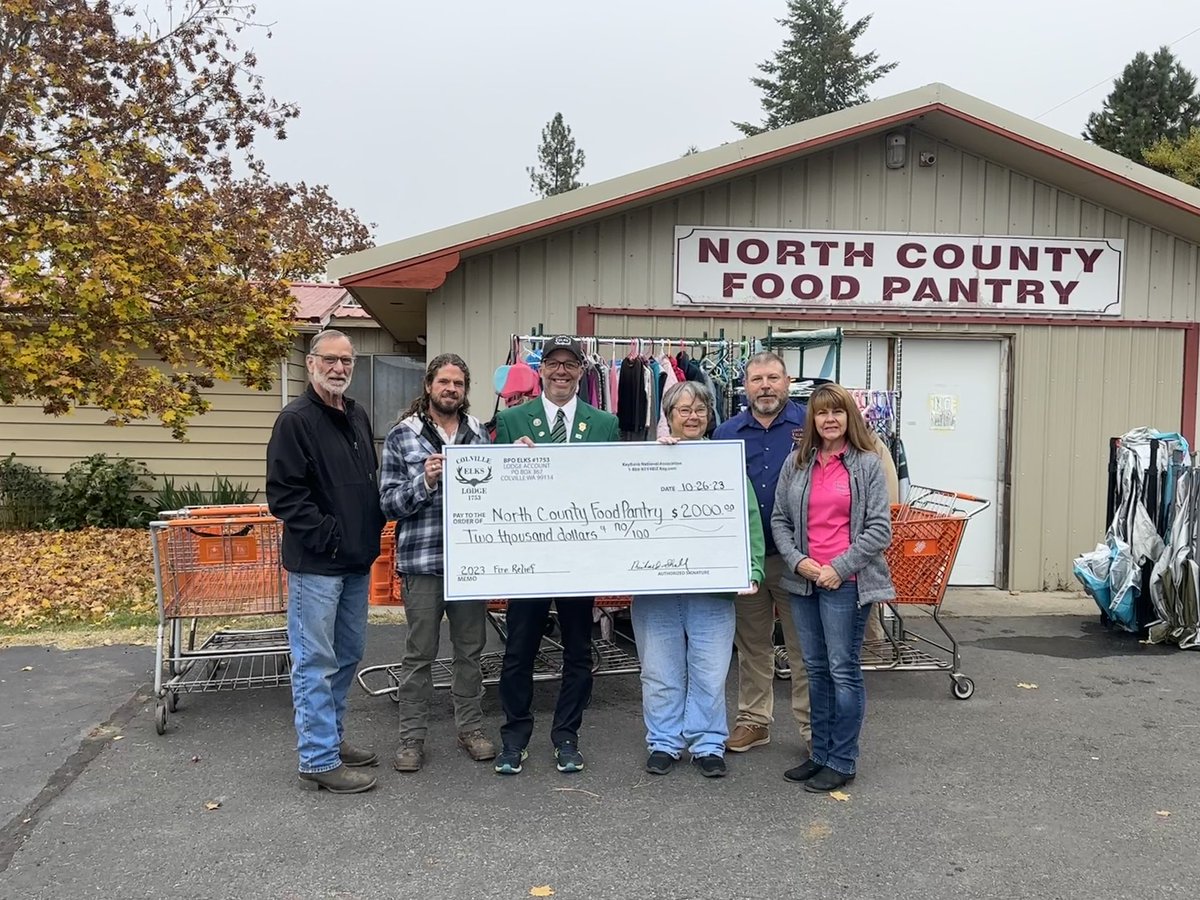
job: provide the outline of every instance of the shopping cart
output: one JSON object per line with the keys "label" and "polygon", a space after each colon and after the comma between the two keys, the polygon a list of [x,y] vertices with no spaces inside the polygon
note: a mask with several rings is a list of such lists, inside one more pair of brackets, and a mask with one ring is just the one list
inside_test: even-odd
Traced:
{"label": "shopping cart", "polygon": [[278,627],[242,630],[219,628],[196,647],[198,622],[215,617],[272,616],[287,613],[286,575],[281,564],[282,523],[273,517],[265,505],[191,507],[162,513],[150,526],[158,612],[154,689],[156,698],[155,725],[159,735],[165,734],[168,713],[176,711],[179,693],[289,686],[291,661],[285,622]]}
{"label": "shopping cart", "polygon": [[[862,669],[872,671],[947,671],[951,679],[953,696],[963,701],[974,695],[974,680],[962,674],[959,644],[941,619],[940,608],[967,522],[990,506],[990,501],[969,495],[912,485],[905,503],[892,508],[893,540],[885,554],[897,595],[895,601],[879,607],[878,613],[883,619],[885,640],[867,642],[863,648]],[[909,630],[898,608],[906,605],[924,606],[949,644],[924,637]],[[886,621],[889,612],[893,621]]]}
{"label": "shopping cart", "polygon": [[[595,607],[600,626],[600,636],[592,641],[593,675],[637,674],[640,666],[635,652],[631,652],[634,642],[632,637],[620,631],[616,624],[616,613],[629,608],[631,596],[602,596],[596,598]],[[401,580],[394,571],[394,523],[388,523],[384,530],[380,559],[372,573],[371,596],[391,596],[393,606],[403,604]],[[397,662],[364,667],[356,675],[361,688],[372,696],[390,695],[398,701],[401,664]],[[562,672],[562,645],[548,635],[543,638],[534,662],[534,681],[559,680]],[[484,685],[498,684],[502,670],[504,652],[497,650],[483,653],[480,660]],[[509,601],[496,599],[487,604],[487,620],[503,643],[507,640],[505,615]],[[435,689],[449,689],[452,681],[452,658],[444,657],[432,661],[432,676]]]}

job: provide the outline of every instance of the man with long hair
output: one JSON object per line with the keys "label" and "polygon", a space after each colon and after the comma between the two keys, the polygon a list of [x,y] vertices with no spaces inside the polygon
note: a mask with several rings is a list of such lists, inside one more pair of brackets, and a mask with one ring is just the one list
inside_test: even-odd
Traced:
{"label": "man with long hair", "polygon": [[486,608],[484,602],[445,601],[443,589],[444,551],[442,483],[445,445],[488,444],[488,433],[476,417],[469,415],[470,372],[462,357],[448,352],[429,361],[422,391],[388,434],[384,447],[379,499],[385,516],[396,521],[396,570],[402,581],[407,633],[398,683],[400,742],[392,763],[399,772],[418,772],[424,763],[429,710],[433,694],[432,662],[437,656],[443,614],[448,618],[453,655],[451,691],[459,746],[476,762],[495,758],[495,745],[482,733],[482,675],[480,659],[486,642]]}

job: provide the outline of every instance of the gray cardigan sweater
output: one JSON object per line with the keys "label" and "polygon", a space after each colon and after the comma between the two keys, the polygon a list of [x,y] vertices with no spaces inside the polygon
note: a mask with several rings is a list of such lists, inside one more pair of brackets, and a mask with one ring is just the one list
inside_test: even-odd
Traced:
{"label": "gray cardigan sweater", "polygon": [[[844,463],[850,475],[851,496],[850,527],[851,544],[848,550],[829,563],[844,581],[851,575],[856,576],[860,605],[895,599],[895,590],[882,551],[890,545],[892,532],[888,488],[881,460],[876,453],[864,453],[849,444],[844,455]],[[780,585],[791,593],[806,596],[812,593],[815,583],[795,573],[797,564],[808,555],[807,522],[811,480],[816,454],[805,464],[796,467],[797,450],[785,463],[777,485],[774,510],[771,519],[772,534],[786,567]]]}

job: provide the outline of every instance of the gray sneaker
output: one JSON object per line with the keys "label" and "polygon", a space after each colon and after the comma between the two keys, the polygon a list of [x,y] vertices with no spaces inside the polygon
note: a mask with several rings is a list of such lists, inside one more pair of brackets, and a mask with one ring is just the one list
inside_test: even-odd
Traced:
{"label": "gray sneaker", "polygon": [[303,790],[316,791],[323,789],[336,794],[350,794],[368,791],[376,786],[376,777],[368,773],[351,770],[344,764],[332,770],[320,773],[299,773],[299,785]]}
{"label": "gray sneaker", "polygon": [[393,767],[399,772],[416,772],[420,770],[425,760],[424,739],[404,738],[401,742],[393,758]]}
{"label": "gray sneaker", "polygon": [[494,759],[497,753],[494,743],[488,739],[479,728],[472,731],[459,733],[457,737],[457,745],[466,751],[473,761],[485,761]]}

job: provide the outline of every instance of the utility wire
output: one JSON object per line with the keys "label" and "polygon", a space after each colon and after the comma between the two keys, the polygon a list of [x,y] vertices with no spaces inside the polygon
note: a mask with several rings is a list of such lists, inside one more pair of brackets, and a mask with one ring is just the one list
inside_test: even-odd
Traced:
{"label": "utility wire", "polygon": [[[1097,88],[1113,80],[1121,75],[1120,71],[1101,80],[1066,100],[1047,110],[1035,118],[1034,121],[1038,121],[1061,108],[1086,95]],[[1200,32],[1200,27],[1196,28],[1166,46],[1173,47],[1184,40]]]}

